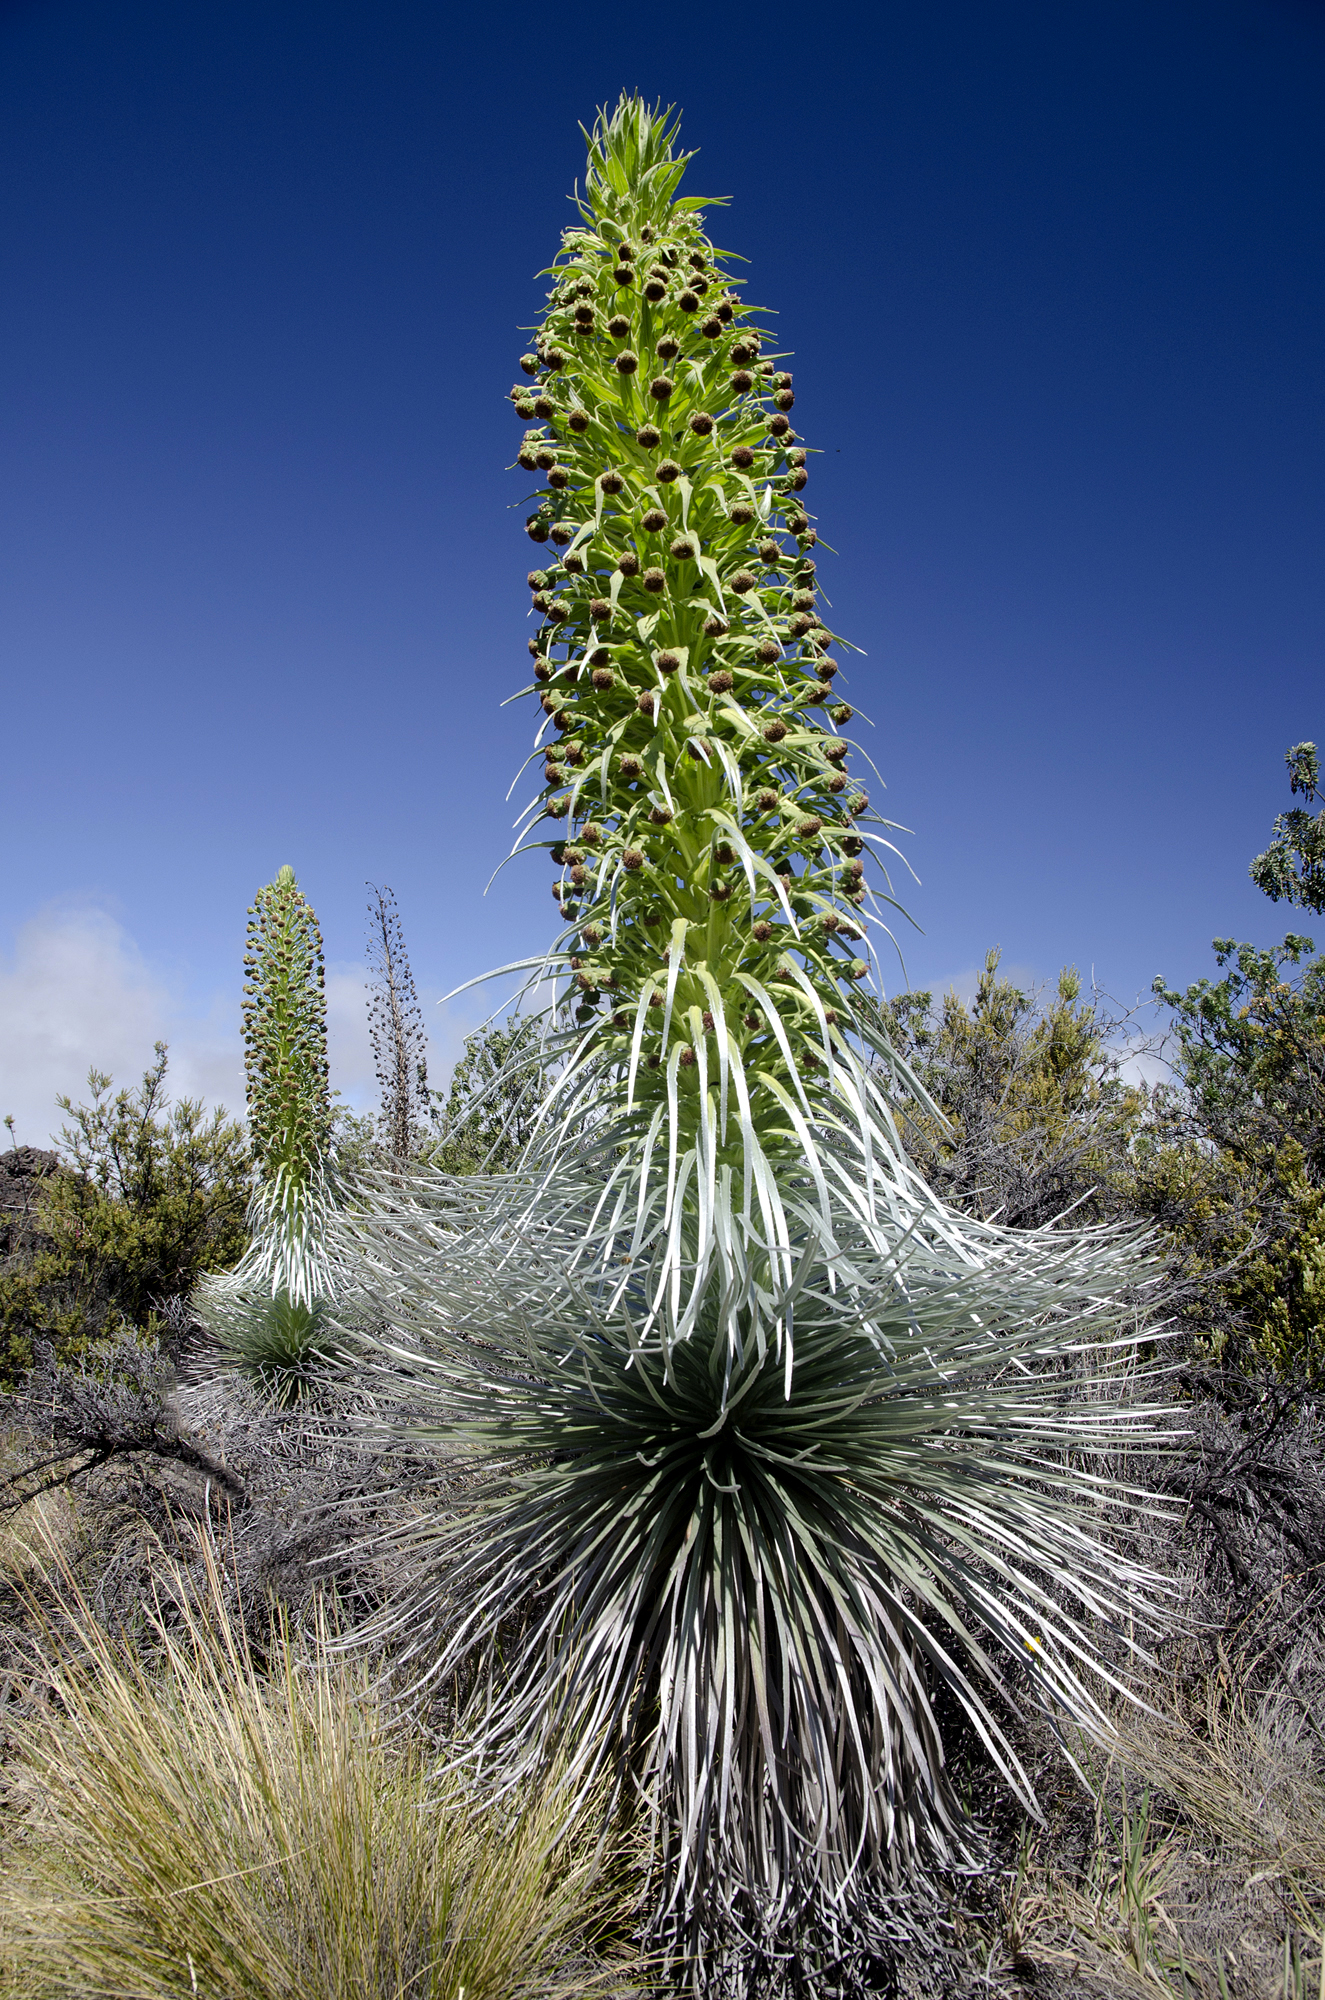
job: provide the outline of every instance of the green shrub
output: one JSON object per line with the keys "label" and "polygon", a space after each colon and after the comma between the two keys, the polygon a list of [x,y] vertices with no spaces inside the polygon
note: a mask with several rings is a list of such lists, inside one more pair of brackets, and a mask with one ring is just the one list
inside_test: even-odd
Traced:
{"label": "green shrub", "polygon": [[90,1102],[57,1099],[68,1119],[59,1142],[65,1168],[40,1184],[27,1242],[0,1272],[0,1380],[11,1383],[32,1365],[34,1339],[49,1340],[60,1357],[69,1357],[127,1326],[151,1333],[167,1301],[190,1292],[203,1273],[225,1271],[239,1259],[246,1241],[245,1217],[250,1163],[244,1129],[220,1109],[209,1113],[194,1099],[168,1100],[166,1046],[157,1043],[154,1061],[137,1089],[112,1092],[112,1078],[93,1069],[89,1074]]}

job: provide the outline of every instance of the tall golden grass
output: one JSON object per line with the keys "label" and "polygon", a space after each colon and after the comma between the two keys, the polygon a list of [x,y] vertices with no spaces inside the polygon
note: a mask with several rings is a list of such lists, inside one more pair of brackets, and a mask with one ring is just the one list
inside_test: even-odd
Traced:
{"label": "tall golden grass", "polygon": [[623,1880],[547,1787],[503,1808],[481,1808],[459,1779],[430,1777],[429,1745],[389,1718],[364,1669],[327,1649],[325,1627],[303,1646],[281,1624],[261,1665],[228,1607],[216,1549],[203,1542],[204,1600],[191,1608],[187,1591],[172,1592],[183,1612],[149,1611],[151,1648],[131,1651],[96,1620],[65,1570],[60,1621],[45,1620],[35,1710],[15,1729],[0,1900],[0,1993],[8,2000],[178,2000],[496,2000],[597,1991],[620,1978],[585,1960],[619,1915]]}

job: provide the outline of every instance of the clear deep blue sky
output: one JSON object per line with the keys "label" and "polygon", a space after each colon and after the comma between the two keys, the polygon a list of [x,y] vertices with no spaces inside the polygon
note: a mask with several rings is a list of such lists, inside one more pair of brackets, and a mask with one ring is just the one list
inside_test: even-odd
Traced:
{"label": "clear deep blue sky", "polygon": [[289,859],[318,908],[333,961],[360,955],[365,877],[395,886],[421,987],[431,994],[544,941],[553,920],[546,863],[524,860],[481,894],[508,841],[507,785],[533,734],[531,713],[497,706],[524,679],[528,562],[509,388],[584,153],[576,123],[628,85],[682,106],[692,191],[732,197],[711,231],[750,259],[751,296],[776,308],[797,376],[797,428],[821,451],[807,495],[836,554],[820,565],[838,626],[867,650],[851,686],[919,877],[907,965],[917,985],[961,976],[993,945],[1041,978],[1073,961],[1120,997],[1207,970],[1213,933],[1272,938],[1288,925],[1245,878],[1286,795],[1283,749],[1325,731],[1322,565],[1325,7],[1302,0],[1075,0],[667,9],[589,3],[563,10],[253,0],[0,4],[1,728],[5,819],[0,950],[8,949],[11,1096],[25,1008],[51,1008],[51,980],[27,993],[17,940],[76,912],[101,912],[174,1004],[232,1035],[244,912],[255,887]]}

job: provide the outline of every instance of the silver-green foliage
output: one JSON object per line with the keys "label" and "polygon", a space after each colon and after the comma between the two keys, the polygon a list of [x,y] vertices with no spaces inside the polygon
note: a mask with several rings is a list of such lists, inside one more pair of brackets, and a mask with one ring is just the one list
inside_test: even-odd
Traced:
{"label": "silver-green foliage", "polygon": [[193,1301],[196,1313],[240,1366],[284,1397],[295,1394],[302,1380],[300,1369],[315,1349],[322,1307],[333,1291],[325,1235],[333,1196],[332,1137],[322,944],[316,917],[288,864],[258,894],[249,913],[243,1005],[243,1026],[250,1144],[254,1161],[254,1184],[249,1206],[250,1245],[236,1270],[200,1285]]}
{"label": "silver-green foliage", "polygon": [[533,645],[544,710],[564,737],[532,812],[572,822],[553,848],[565,932],[525,975],[562,982],[539,1055],[550,1081],[537,1129],[513,1173],[386,1186],[335,1223],[345,1280],[396,1332],[377,1347],[378,1392],[414,1431],[470,1446],[480,1469],[470,1505],[417,1531],[420,1588],[394,1619],[424,1672],[469,1688],[474,1749],[510,1775],[563,1754],[587,1784],[605,1757],[655,1808],[666,1899],[693,1936],[723,1916],[765,1925],[806,1899],[840,1900],[863,1872],[960,1851],[960,1818],[946,1775],[939,1710],[965,1716],[1013,1787],[1028,1795],[998,1704],[1032,1700],[1100,1729],[1098,1625],[1145,1631],[1148,1580],[1100,1531],[1125,1494],[1106,1478],[1098,1453],[1156,1440],[1151,1409],[1078,1393],[1081,1351],[1127,1340],[1111,1300],[1146,1273],[1133,1243],[1115,1232],[1004,1231],[947,1209],[907,1163],[888,1102],[908,1082],[854,991],[867,897],[868,800],[845,788],[845,744],[812,718],[835,694],[807,549],[812,539],[779,376],[750,371],[766,343],[678,187],[675,125],[628,99],[594,128],[581,222],[567,234],[521,405],[548,427],[523,455],[549,475],[532,531],[565,551],[559,572],[530,578],[548,622]]}

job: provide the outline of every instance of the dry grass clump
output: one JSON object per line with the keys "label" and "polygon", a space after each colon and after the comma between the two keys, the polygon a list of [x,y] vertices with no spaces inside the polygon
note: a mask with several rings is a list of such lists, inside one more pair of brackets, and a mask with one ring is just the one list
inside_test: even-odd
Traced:
{"label": "dry grass clump", "polygon": [[193,1604],[182,1578],[166,1613],[150,1612],[151,1662],[106,1631],[68,1578],[59,1635],[46,1623],[36,1700],[10,1729],[9,1836],[0,1874],[0,1992],[6,2000],[111,2000],[473,2000],[602,1991],[613,1977],[585,1955],[620,1925],[627,1896],[618,1856],[604,1858],[580,1822],[569,1828],[552,1787],[485,1810],[458,1779],[430,1777],[430,1747],[422,1734],[391,1725],[363,1667],[328,1652],[323,1618],[303,1645],[279,1618],[269,1656],[260,1663],[228,1601],[214,1546],[204,1542],[205,1600]]}
{"label": "dry grass clump", "polygon": [[1259,1691],[1245,1661],[1234,1662],[1221,1645],[1212,1671],[1192,1687],[1151,1688],[1152,1708],[1119,1709],[1116,1749],[1109,1763],[1088,1771],[1094,1795],[1093,1821],[1075,1859],[1062,1835],[1025,1840],[1004,1910],[1012,1971],[1036,1994],[1171,1996],[1211,2000],[1325,2000],[1325,1764],[1318,1716],[1301,1652],[1287,1656]]}

